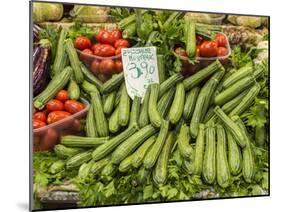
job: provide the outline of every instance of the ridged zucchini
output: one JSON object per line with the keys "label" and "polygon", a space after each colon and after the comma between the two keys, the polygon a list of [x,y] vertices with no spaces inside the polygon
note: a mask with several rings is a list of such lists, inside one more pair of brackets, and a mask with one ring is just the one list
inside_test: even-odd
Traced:
{"label": "ridged zucchini", "polygon": [[151,125],[148,125],[138,131],[136,133],[132,135],[126,140],[118,146],[112,154],[112,159],[111,159],[114,164],[118,164],[125,158],[136,150],[146,139],[150,137],[157,132],[157,129],[155,128]]}
{"label": "ridged zucchini", "polygon": [[95,161],[99,160],[103,158],[113,151],[117,146],[132,135],[137,131],[137,127],[135,126],[134,126],[127,129],[121,133],[116,136],[112,138],[107,142],[101,145],[94,150],[92,154],[93,160]]}
{"label": "ridged zucchini", "polygon": [[171,123],[176,124],[180,119],[182,115],[184,106],[185,95],[185,91],[184,87],[182,83],[177,83],[176,88],[175,96],[169,112],[169,119]]}
{"label": "ridged zucchini", "polygon": [[55,144],[54,150],[55,154],[60,158],[66,159],[67,158],[72,157],[77,154],[82,152],[85,151],[84,149],[80,148],[75,148],[67,147],[61,144],[57,144],[56,146]]}
{"label": "ridged zucchini", "polygon": [[150,84],[150,94],[148,108],[148,113],[150,121],[152,125],[159,128],[161,125],[161,121],[162,121],[161,117],[157,108],[157,101],[159,93],[159,84],[155,84],[157,83],[153,84]]}
{"label": "ridged zucchini", "polygon": [[70,63],[71,67],[72,67],[75,80],[78,84],[82,83],[84,79],[84,76],[81,69],[81,61],[80,63],[78,55],[74,47],[73,42],[71,39],[67,39],[66,41],[65,39],[65,47]]}
{"label": "ridged zucchini", "polygon": [[135,96],[133,100],[131,109],[130,116],[129,127],[134,125],[138,125],[138,119],[140,114],[141,98],[137,96]]}
{"label": "ridged zucchini", "polygon": [[63,170],[65,167],[66,162],[62,160],[58,160],[56,161],[50,166],[49,171],[51,174],[56,174]]}
{"label": "ridged zucchini", "polygon": [[186,46],[186,53],[188,58],[193,59],[195,58],[196,54],[196,35],[195,22],[190,19],[186,18],[184,25],[184,35]]}
{"label": "ridged zucchini", "polygon": [[192,174],[201,176],[202,171],[203,167],[204,150],[205,144],[205,126],[204,124],[200,124],[199,127],[198,136],[197,134],[196,142],[195,146],[191,168],[191,170]]}
{"label": "ridged zucchini", "polygon": [[104,158],[98,161],[94,162],[93,163],[90,169],[90,171],[94,176],[100,174],[100,173],[105,166],[110,162],[110,158],[109,157],[105,157],[107,158]]}
{"label": "ridged zucchini", "polygon": [[70,135],[65,135],[67,136],[62,136],[61,140],[61,144],[62,144],[65,146],[70,147],[87,148],[91,148],[99,146],[107,142],[109,138],[110,137],[86,137]]}
{"label": "ridged zucchini", "polygon": [[80,86],[81,86],[82,90],[86,92],[87,94],[91,95],[92,92],[99,92],[99,91],[95,85],[85,80],[84,80]]}
{"label": "ridged zucchini", "polygon": [[217,136],[217,140],[216,159],[216,168],[217,172],[216,174],[217,178],[217,182],[220,187],[225,188],[229,186],[230,184],[231,177],[227,158],[226,135],[224,128],[220,125],[217,125],[216,132]]}
{"label": "ridged zucchini", "polygon": [[157,160],[164,145],[166,140],[169,128],[169,122],[165,120],[164,119],[161,125],[160,131],[156,140],[149,152],[146,155],[143,163],[145,168],[149,169],[153,167],[156,163]]}
{"label": "ridged zucchini", "polygon": [[205,131],[206,135],[206,149],[204,155],[202,172],[203,178],[205,182],[209,184],[213,184],[216,178],[216,132],[214,127],[207,127]]}
{"label": "ridged zucchini", "polygon": [[192,118],[193,113],[196,103],[197,99],[200,89],[199,87],[194,87],[187,93],[186,94],[184,108],[183,112],[183,116],[187,122],[188,121]]}
{"label": "ridged zucchini", "polygon": [[154,135],[149,138],[134,152],[132,156],[132,165],[134,168],[138,168],[142,165],[143,161],[144,158],[149,149],[155,141],[156,140],[156,136]]}
{"label": "ridged zucchini", "polygon": [[109,119],[109,130],[111,133],[115,133],[119,131],[120,127],[121,127],[118,120],[119,116],[119,107],[116,107],[114,111],[111,115]]}
{"label": "ridged zucchini", "polygon": [[190,160],[193,152],[193,150],[190,144],[189,143],[191,138],[190,135],[189,128],[186,124],[182,124],[177,139],[178,148],[181,154],[184,158],[189,160],[189,158]]}
{"label": "ridged zucchini", "polygon": [[103,109],[104,113],[108,115],[111,114],[114,108],[115,99],[116,95],[116,91],[114,91],[112,92],[106,96],[103,106]]}
{"label": "ridged zucchini", "polygon": [[159,81],[160,85],[164,80],[165,82],[166,76],[165,63],[164,59],[164,55],[158,54],[157,57],[158,72],[159,74]]}
{"label": "ridged zucchini", "polygon": [[132,166],[132,155],[128,156],[124,159],[122,161],[119,166],[119,171],[121,172],[125,172],[129,171],[129,170]]}
{"label": "ridged zucchini", "polygon": [[175,73],[177,74],[174,74],[167,79],[163,82],[160,85],[159,89],[159,93],[158,98],[161,98],[166,92],[180,81],[184,78],[183,77],[180,73]]}
{"label": "ridged zucchini", "polygon": [[166,116],[170,108],[174,98],[175,90],[176,90],[175,87],[171,87],[173,88],[169,88],[171,89],[165,93],[159,100],[157,104],[157,108],[161,117],[164,119]]}
{"label": "ridged zucchini", "polygon": [[130,117],[130,108],[131,100],[127,93],[126,87],[124,83],[123,86],[121,95],[120,100],[119,107],[118,117],[118,121],[121,126],[126,126],[128,124]]}
{"label": "ridged zucchini", "polygon": [[89,176],[90,172],[90,170],[93,164],[92,165],[92,161],[91,161],[87,163],[83,163],[80,167],[78,171],[78,177],[81,179],[85,179]]}
{"label": "ridged zucchini", "polygon": [[80,89],[78,85],[75,80],[71,79],[70,80],[68,86],[68,90],[69,98],[73,100],[78,100],[80,97]]}
{"label": "ridged zucchini", "polygon": [[97,137],[98,135],[95,122],[94,115],[94,110],[93,105],[90,105],[90,106],[86,119],[85,130],[84,128],[87,137]]}
{"label": "ridged zucchini", "polygon": [[81,62],[81,69],[83,73],[86,80],[95,85],[100,92],[102,91],[102,89],[103,83],[97,78],[93,75],[91,71],[89,71],[87,67],[83,64]]}
{"label": "ridged zucchini", "polygon": [[119,87],[122,83],[124,80],[124,73],[122,72],[120,73],[114,77],[113,77],[109,80],[104,83],[102,87],[102,93],[105,94],[109,93],[113,91]]}
{"label": "ridged zucchini", "polygon": [[156,166],[153,173],[153,181],[158,185],[163,185],[165,184],[167,180],[168,170],[168,162],[171,151],[174,141],[174,137],[173,132],[169,132],[171,133],[168,133],[167,138],[159,156]]}
{"label": "ridged zucchini", "polygon": [[66,167],[68,170],[72,169],[76,169],[80,167],[83,163],[86,163],[92,159],[92,151],[88,151],[80,153],[79,153],[76,155],[70,158],[66,161]]}
{"label": "ridged zucchini", "polygon": [[49,83],[47,87],[37,96],[34,102],[34,107],[40,110],[44,108],[48,101],[55,97],[55,96],[58,92],[59,91],[65,87],[69,80],[71,76],[72,70],[72,68],[68,66],[55,76],[53,78]]}
{"label": "ridged zucchini", "polygon": [[114,164],[110,162],[102,169],[101,175],[104,176],[108,176],[106,177],[110,176],[110,177],[114,176],[118,169],[118,167]]}
{"label": "ridged zucchini", "polygon": [[140,111],[139,122],[139,127],[141,128],[149,124],[148,106],[149,102],[149,98],[150,94],[149,87],[148,87],[143,98],[143,100]]}

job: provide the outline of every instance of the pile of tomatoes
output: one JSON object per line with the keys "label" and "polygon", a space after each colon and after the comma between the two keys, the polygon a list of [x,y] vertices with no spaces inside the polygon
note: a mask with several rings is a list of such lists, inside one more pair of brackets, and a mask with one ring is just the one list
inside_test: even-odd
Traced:
{"label": "pile of tomatoes", "polygon": [[[215,40],[203,40],[205,39],[201,36],[197,35],[196,38],[196,43],[197,47],[196,56],[199,57],[207,57],[205,58],[212,57],[222,57],[227,55],[228,53],[227,43],[227,39],[224,34],[218,33],[217,33],[214,39]],[[175,49],[175,53],[177,54],[185,57],[188,56],[185,49],[181,47],[179,47]]]}
{"label": "pile of tomatoes", "polygon": [[122,38],[122,32],[117,29],[109,31],[103,29],[98,32],[95,40],[98,42],[94,43],[88,38],[83,36],[77,37],[74,42],[75,48],[80,50],[80,60],[87,64],[90,68],[90,69],[100,80],[105,81],[110,78],[112,74],[119,73],[123,71],[123,67],[121,57],[121,49],[130,47],[128,40]]}
{"label": "pile of tomatoes", "polygon": [[70,100],[69,97],[68,93],[66,90],[62,90],[57,93],[56,97],[48,102],[44,110],[36,112],[33,115],[33,129],[37,129],[56,122],[71,116],[72,115],[84,109],[85,105],[82,103],[78,101],[74,100]]}

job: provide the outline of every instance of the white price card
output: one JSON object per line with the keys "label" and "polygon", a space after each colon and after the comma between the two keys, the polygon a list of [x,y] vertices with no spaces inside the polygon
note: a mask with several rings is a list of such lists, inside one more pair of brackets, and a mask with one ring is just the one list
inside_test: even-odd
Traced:
{"label": "white price card", "polygon": [[159,79],[157,61],[156,47],[141,47],[137,48],[122,48],[122,58],[123,68],[125,79],[126,88],[129,95],[133,100],[135,96],[143,97],[149,84],[155,83],[159,83]]}

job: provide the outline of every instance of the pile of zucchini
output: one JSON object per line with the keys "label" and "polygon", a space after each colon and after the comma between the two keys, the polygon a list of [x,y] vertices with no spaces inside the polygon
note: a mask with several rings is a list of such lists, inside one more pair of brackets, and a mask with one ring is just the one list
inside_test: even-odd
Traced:
{"label": "pile of zucchini", "polygon": [[[41,107],[53,95],[55,88],[62,87],[68,82],[75,82],[81,93],[90,103],[90,108],[87,115],[84,128],[85,136],[77,136],[69,135],[61,137],[61,143],[55,146],[54,152],[62,159],[53,164],[52,169],[56,172],[60,169],[77,169],[79,177],[83,179],[102,175],[114,177],[118,173],[125,173],[132,169],[143,169],[152,172],[152,178],[156,185],[163,185],[167,180],[168,173],[167,165],[172,152],[177,148],[188,165],[185,170],[191,175],[199,175],[208,184],[217,184],[224,188],[230,185],[231,177],[241,174],[246,182],[250,183],[255,175],[254,155],[252,149],[252,143],[249,138],[246,128],[239,116],[252,105],[253,101],[260,91],[260,87],[256,80],[261,74],[261,70],[254,70],[250,64],[238,70],[226,71],[220,62],[216,61],[186,79],[179,73],[163,79],[160,84],[151,84],[148,88],[143,99],[136,97],[132,100],[128,95],[124,81],[123,73],[113,76],[110,80],[103,84],[93,76],[85,66],[77,63],[75,54],[70,43],[66,41],[65,50],[69,57],[71,65],[53,77],[52,82],[63,76],[66,80],[61,83],[49,83],[53,88],[47,87],[46,92],[50,95],[42,94],[35,101]],[[72,70],[74,74],[70,76],[64,73]]]}

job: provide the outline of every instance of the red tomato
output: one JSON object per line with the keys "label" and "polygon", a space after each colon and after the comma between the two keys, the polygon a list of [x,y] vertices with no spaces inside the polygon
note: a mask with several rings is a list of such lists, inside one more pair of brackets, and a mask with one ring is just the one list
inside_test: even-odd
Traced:
{"label": "red tomato", "polygon": [[86,62],[90,60],[91,60],[91,55],[93,55],[93,53],[91,49],[85,49],[80,53],[80,57],[79,57],[81,61]]}
{"label": "red tomato", "polygon": [[84,36],[80,36],[76,38],[74,44],[75,48],[80,49],[78,50],[83,50],[89,48],[91,48],[92,45],[90,39]]}
{"label": "red tomato", "polygon": [[197,46],[196,51],[196,56],[199,57],[200,57],[200,46]]}
{"label": "red tomato", "polygon": [[33,117],[34,119],[39,120],[43,122],[46,122],[47,116],[46,118],[46,114],[43,112],[38,112],[34,114]]}
{"label": "red tomato", "polygon": [[60,111],[64,110],[64,106],[62,102],[56,99],[54,99],[50,100],[47,104],[47,110],[50,111]]}
{"label": "red tomato", "polygon": [[204,41],[200,46],[200,55],[203,57],[213,57],[217,56],[218,45],[217,44],[215,41]]}
{"label": "red tomato", "polygon": [[46,123],[38,119],[33,119],[33,129],[36,129],[46,126]]}
{"label": "red tomato", "polygon": [[[71,113],[64,111],[54,111],[50,113],[49,112],[47,119],[47,123],[50,124],[54,123],[55,122],[59,121],[68,117],[71,116]],[[69,101],[68,99],[67,101]]]}
{"label": "red tomato", "polygon": [[113,38],[112,34],[109,32],[105,30],[100,30],[96,38],[98,42],[102,44],[106,44],[113,45],[115,41]]}
{"label": "red tomato", "polygon": [[115,41],[114,46],[116,49],[121,46],[121,47],[128,48],[129,46],[129,42],[127,40],[123,39],[119,39]]}
{"label": "red tomato", "polygon": [[204,39],[202,36],[198,35],[196,35],[196,45],[201,45],[203,43]]}
{"label": "red tomato", "polygon": [[100,69],[99,68],[100,60],[96,59],[94,59],[91,63],[90,70],[91,68],[92,73],[96,74],[99,73]]}
{"label": "red tomato", "polygon": [[220,56],[218,57],[222,56],[226,56],[228,53],[228,49],[224,47],[218,47],[217,54],[217,56]]}
{"label": "red tomato", "polygon": [[97,44],[92,45],[91,49],[93,53],[94,51],[95,53],[95,49],[101,45],[100,43],[95,43]]}
{"label": "red tomato", "polygon": [[120,30],[116,29],[111,32],[112,39],[113,37],[114,42],[119,39],[122,39],[122,32]]}
{"label": "red tomato", "polygon": [[67,91],[66,90],[62,90],[58,92],[55,98],[60,101],[63,102],[64,102],[69,99],[69,95]]}
{"label": "red tomato", "polygon": [[85,105],[84,107],[84,104],[75,100],[67,100],[64,105],[66,111],[67,111],[72,114],[76,113],[84,109]]}
{"label": "red tomato", "polygon": [[116,60],[115,63],[115,70],[114,68],[115,73],[119,73],[123,71],[123,67],[122,62],[121,60]]}
{"label": "red tomato", "polygon": [[115,65],[113,60],[111,59],[105,59],[101,61],[99,65],[100,72],[103,73],[112,73],[114,71]]}
{"label": "red tomato", "polygon": [[187,57],[185,56],[187,56],[186,51],[184,48],[180,47],[179,47],[175,49],[175,53],[178,55]]}
{"label": "red tomato", "polygon": [[98,56],[104,57],[108,57],[113,56],[115,55],[115,51],[114,47],[108,44],[102,44],[96,48],[95,49],[94,54]]}
{"label": "red tomato", "polygon": [[115,55],[121,55],[121,49],[125,47],[120,46],[118,47],[117,47],[115,51]]}
{"label": "red tomato", "polygon": [[227,41],[226,37],[222,34],[218,33],[219,34],[216,34],[214,41],[217,42],[219,48],[220,47],[226,47],[227,45]]}

